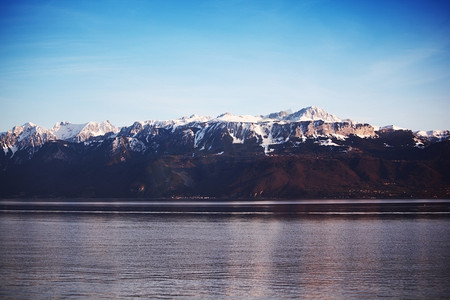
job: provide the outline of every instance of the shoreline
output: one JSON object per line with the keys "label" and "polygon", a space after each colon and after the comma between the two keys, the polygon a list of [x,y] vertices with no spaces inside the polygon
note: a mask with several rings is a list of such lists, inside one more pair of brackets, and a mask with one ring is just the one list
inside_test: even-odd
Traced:
{"label": "shoreline", "polygon": [[160,200],[120,199],[73,199],[69,200],[53,199],[1,199],[0,204],[0,212],[99,212],[174,213],[259,213],[292,215],[299,214],[324,213],[334,214],[349,213],[398,213],[421,214],[432,213],[450,214],[450,199],[334,199],[298,200],[208,200],[196,201],[191,199],[187,200]]}

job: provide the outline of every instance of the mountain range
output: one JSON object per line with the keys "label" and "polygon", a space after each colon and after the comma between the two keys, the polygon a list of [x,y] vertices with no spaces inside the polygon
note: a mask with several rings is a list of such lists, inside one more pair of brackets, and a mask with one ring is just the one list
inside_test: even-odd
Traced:
{"label": "mountain range", "polygon": [[136,122],[130,126],[119,128],[109,122],[77,124],[62,121],[49,130],[31,123],[15,127],[7,132],[0,133],[0,181],[0,197],[116,197],[163,198],[360,198],[450,197],[450,131],[413,131],[392,126],[378,127],[348,119],[343,120],[317,107],[307,107],[295,112],[284,111],[258,116],[239,116],[226,113],[214,118],[195,115],[174,120]]}

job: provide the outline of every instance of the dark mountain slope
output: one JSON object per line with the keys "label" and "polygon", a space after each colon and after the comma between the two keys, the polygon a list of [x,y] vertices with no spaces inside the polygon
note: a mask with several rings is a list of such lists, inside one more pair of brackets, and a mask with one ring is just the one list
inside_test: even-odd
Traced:
{"label": "dark mountain slope", "polygon": [[[401,197],[449,197],[450,175],[449,173],[448,142],[423,151],[421,155],[415,154],[415,159],[392,159],[366,153],[360,150],[348,153],[329,151],[324,153],[310,152],[267,156],[262,154],[247,156],[231,154],[195,156],[185,155],[167,155],[157,156],[145,155],[128,152],[120,154],[127,157],[125,161],[115,157],[105,157],[101,148],[90,154],[82,153],[75,155],[77,146],[67,147],[53,144],[43,148],[34,158],[22,164],[9,166],[7,172],[2,172],[0,194],[4,197],[141,197],[149,198],[170,197],[266,198],[357,198],[376,197],[380,198]],[[436,151],[442,155],[433,156]],[[393,156],[387,152],[387,157]]]}

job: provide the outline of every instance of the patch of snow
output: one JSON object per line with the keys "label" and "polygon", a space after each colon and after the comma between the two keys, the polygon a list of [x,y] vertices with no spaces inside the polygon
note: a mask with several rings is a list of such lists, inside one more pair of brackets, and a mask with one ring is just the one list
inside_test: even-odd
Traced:
{"label": "patch of snow", "polygon": [[18,149],[17,145],[13,145],[13,146],[9,148],[11,150],[12,154],[12,156],[10,157],[14,156],[14,155],[18,150]]}
{"label": "patch of snow", "polygon": [[426,146],[419,140],[416,140],[415,138],[415,142],[416,142],[414,147],[422,149]]}
{"label": "patch of snow", "polygon": [[9,147],[4,145],[3,150],[6,156],[11,150],[12,156],[10,157],[14,156],[14,155],[18,150],[18,149],[17,145],[14,145]]}
{"label": "patch of snow", "polygon": [[197,148],[205,135],[207,130],[207,127],[204,128],[196,132],[194,136],[194,148]]}
{"label": "patch of snow", "polygon": [[232,143],[235,144],[243,144],[244,142],[244,140],[242,139],[237,138],[237,137],[232,134],[229,135],[231,136],[233,140]]}
{"label": "patch of snow", "polygon": [[144,152],[147,148],[144,143],[139,140],[135,138],[128,138],[129,146],[130,144],[130,149],[135,152]]}
{"label": "patch of snow", "polygon": [[269,153],[269,146],[274,143],[273,142],[272,133],[273,123],[268,123],[270,124],[264,124],[267,126],[255,125],[253,129],[255,133],[260,136],[261,140],[260,146],[264,148],[264,151],[266,155]]}
{"label": "patch of snow", "polygon": [[251,123],[257,123],[263,120],[265,120],[260,116],[252,116],[248,115],[240,116],[233,115],[229,113],[225,113],[225,114],[220,115],[214,119],[219,121],[226,122],[232,122]]}
{"label": "patch of snow", "polygon": [[439,140],[443,140],[448,138],[450,137],[450,133],[449,130],[433,130],[429,131],[419,131],[415,132],[416,135],[420,137],[427,138],[427,139],[434,138]]}
{"label": "patch of snow", "polygon": [[345,141],[347,138],[347,136],[338,134],[333,134],[332,136],[341,141]]}
{"label": "patch of snow", "polygon": [[316,143],[320,145],[321,146],[337,146],[337,147],[341,146],[335,143],[329,138],[325,140],[319,140],[314,143]]}

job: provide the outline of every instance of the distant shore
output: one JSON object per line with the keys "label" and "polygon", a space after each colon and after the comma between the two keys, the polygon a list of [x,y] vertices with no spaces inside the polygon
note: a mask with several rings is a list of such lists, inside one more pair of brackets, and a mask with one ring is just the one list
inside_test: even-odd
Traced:
{"label": "distant shore", "polygon": [[381,214],[388,213],[433,214],[438,213],[450,215],[450,199],[332,199],[288,200],[227,200],[205,199],[156,199],[152,200],[134,199],[80,199],[6,199],[0,200],[0,211],[7,212],[114,212],[185,213],[258,213],[288,214],[301,214],[324,213],[334,214],[356,213],[368,213]]}

